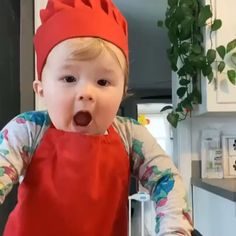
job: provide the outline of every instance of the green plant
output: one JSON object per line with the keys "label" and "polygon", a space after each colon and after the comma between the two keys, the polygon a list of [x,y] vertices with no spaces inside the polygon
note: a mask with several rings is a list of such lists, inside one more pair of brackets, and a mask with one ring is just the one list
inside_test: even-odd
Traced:
{"label": "green plant", "polygon": [[[166,13],[165,21],[158,21],[158,26],[165,26],[168,32],[168,36],[171,46],[167,51],[168,58],[170,62],[171,69],[177,73],[178,77],[179,86],[176,92],[179,99],[176,109],[171,106],[165,106],[162,110],[172,109],[167,118],[172,127],[177,127],[179,121],[184,120],[189,114],[191,117],[191,113],[195,104],[201,103],[200,79],[205,77],[210,82],[215,79],[214,73],[217,71],[221,73],[225,70],[226,62],[226,55],[230,53],[231,60],[234,66],[236,66],[236,52],[232,53],[232,51],[236,46],[236,39],[229,42],[226,46],[221,45],[214,49],[212,45],[212,41],[211,37],[213,32],[219,30],[222,24],[222,20],[213,18],[212,10],[210,5],[203,5],[201,0],[168,0],[168,5]],[[211,48],[205,52],[203,41],[203,31],[205,26],[209,26],[210,30]],[[230,82],[234,85],[236,84],[236,72],[234,68],[227,69],[227,75]]]}

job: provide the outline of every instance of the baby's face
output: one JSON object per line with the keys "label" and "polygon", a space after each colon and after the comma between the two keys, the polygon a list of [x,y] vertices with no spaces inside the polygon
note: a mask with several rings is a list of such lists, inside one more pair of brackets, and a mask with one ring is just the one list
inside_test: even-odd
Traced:
{"label": "baby's face", "polygon": [[[87,60],[79,60],[72,56],[74,51],[78,50],[78,42],[74,39],[69,39],[59,44],[50,52],[42,74],[42,82],[35,82],[34,86],[35,90],[43,99],[46,105],[50,117],[54,126],[58,129],[66,131],[78,132],[86,134],[103,134],[111,124],[116,114],[123,96],[124,86],[124,72],[117,60],[106,48],[97,57]],[[125,58],[120,50],[112,44],[110,47],[122,64],[125,65]]]}

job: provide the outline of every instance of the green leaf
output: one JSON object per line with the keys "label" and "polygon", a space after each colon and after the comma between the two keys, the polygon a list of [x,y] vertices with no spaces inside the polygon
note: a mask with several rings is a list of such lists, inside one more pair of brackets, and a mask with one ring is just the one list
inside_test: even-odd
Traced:
{"label": "green leaf", "polygon": [[203,42],[203,35],[202,34],[198,32],[194,32],[193,39],[195,41],[199,42],[199,43]]}
{"label": "green leaf", "polygon": [[212,17],[212,13],[210,7],[210,5],[205,5],[207,6],[201,7],[200,12],[198,18],[198,26],[202,27],[205,26],[207,19],[211,18]]}
{"label": "green leaf", "polygon": [[222,60],[224,60],[225,54],[226,54],[226,50],[224,46],[222,45],[216,48],[216,49],[218,53]]}
{"label": "green leaf", "polygon": [[198,44],[193,44],[192,49],[192,51],[196,54],[200,54],[202,50],[201,46]]}
{"label": "green leaf", "polygon": [[179,77],[186,76],[187,74],[185,66],[182,66],[178,71],[177,73]]}
{"label": "green leaf", "polygon": [[211,73],[207,75],[207,80],[208,78],[209,83],[211,83],[214,77],[213,72],[211,72]]}
{"label": "green leaf", "polygon": [[168,0],[168,4],[170,7],[177,6],[178,2],[178,0]]}
{"label": "green leaf", "polygon": [[195,20],[191,17],[186,17],[181,23],[179,26],[179,30],[180,34],[179,37],[181,41],[186,40],[192,37],[191,36],[192,25],[194,21]]}
{"label": "green leaf", "polygon": [[172,48],[167,49],[167,55],[171,65],[171,67],[173,71],[177,71],[178,69],[177,65],[178,57],[177,48],[174,46],[170,47]]}
{"label": "green leaf", "polygon": [[159,111],[161,112],[171,109],[173,109],[173,106],[167,105],[169,106],[165,106]]}
{"label": "green leaf", "polygon": [[185,17],[185,15],[182,8],[181,7],[177,7],[175,12],[173,16],[176,22],[179,23],[183,21]]}
{"label": "green leaf", "polygon": [[187,90],[187,87],[179,87],[177,90],[177,95],[180,97],[178,98],[182,98],[185,94]]}
{"label": "green leaf", "polygon": [[171,28],[168,33],[168,37],[170,41],[171,44],[176,45],[178,44],[178,39],[177,30],[175,30],[172,28]]}
{"label": "green leaf", "polygon": [[187,74],[189,75],[193,75],[194,71],[194,70],[193,66],[189,63],[191,62],[186,61],[185,62],[181,68],[179,69],[177,73],[179,77],[186,76]]}
{"label": "green leaf", "polygon": [[[202,54],[196,55],[197,54],[193,54],[189,55],[189,60],[191,65],[198,68],[199,69],[200,69],[208,64],[206,64],[206,59]],[[196,72],[196,69],[195,70]]]}
{"label": "green leaf", "polygon": [[189,84],[190,82],[190,80],[184,79],[180,79],[179,83],[181,86],[185,86]]}
{"label": "green leaf", "polygon": [[178,112],[183,112],[183,109],[181,103],[178,103],[176,108],[175,111]]}
{"label": "green leaf", "polygon": [[172,112],[168,114],[167,117],[168,122],[175,128],[176,128],[179,120],[179,114],[175,112]]}
{"label": "green leaf", "polygon": [[181,0],[180,3],[183,7],[183,5],[192,6],[193,4],[193,0]]}
{"label": "green leaf", "polygon": [[234,52],[233,54],[232,52],[231,59],[232,62],[235,66],[236,64],[236,52]]}
{"label": "green leaf", "polygon": [[211,64],[215,61],[216,57],[216,51],[213,49],[209,49],[207,52],[207,60],[209,64]]}
{"label": "green leaf", "polygon": [[236,46],[236,39],[235,39],[231,41],[227,44],[227,50],[226,48],[227,53],[234,49]]}
{"label": "green leaf", "polygon": [[159,27],[163,27],[164,23],[162,20],[158,20],[160,21],[157,21],[157,26]]}
{"label": "green leaf", "polygon": [[215,31],[219,29],[219,27],[220,29],[222,25],[222,21],[219,19],[215,19],[211,27],[211,31]]}
{"label": "green leaf", "polygon": [[176,72],[178,69],[179,68],[175,65],[177,64],[171,63],[171,67],[172,71]]}
{"label": "green leaf", "polygon": [[236,85],[236,71],[234,70],[228,70],[227,73],[228,78],[230,82],[234,85]]}
{"label": "green leaf", "polygon": [[203,75],[206,76],[210,75],[212,72],[212,67],[210,65],[206,65],[208,66],[205,66],[202,70]]}
{"label": "green leaf", "polygon": [[198,88],[195,87],[192,92],[192,102],[195,104],[200,104],[201,102],[201,93]]}
{"label": "green leaf", "polygon": [[224,69],[225,67],[225,62],[223,61],[221,61],[218,66],[218,70],[221,74]]}
{"label": "green leaf", "polygon": [[184,42],[180,45],[179,49],[179,53],[181,54],[185,54],[189,51],[190,45],[190,43],[188,42]]}
{"label": "green leaf", "polygon": [[192,110],[193,109],[192,104],[192,100],[191,96],[189,96],[185,98],[181,103],[184,108],[188,110]]}
{"label": "green leaf", "polygon": [[164,22],[165,26],[169,29],[171,27],[172,19],[173,18],[167,17],[166,18]]}
{"label": "green leaf", "polygon": [[185,63],[184,68],[187,74],[191,75],[194,74],[195,70],[191,64],[192,63],[186,62]]}

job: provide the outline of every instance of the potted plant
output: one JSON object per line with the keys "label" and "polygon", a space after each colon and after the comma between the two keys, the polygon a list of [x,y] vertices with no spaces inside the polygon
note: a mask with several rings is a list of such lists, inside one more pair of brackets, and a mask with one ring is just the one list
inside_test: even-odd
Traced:
{"label": "potted plant", "polygon": [[235,67],[233,68],[227,69],[227,76],[230,82],[234,85],[236,84],[236,52],[231,52],[236,46],[236,39],[233,39],[225,45],[221,45],[216,48],[212,47],[206,51],[203,44],[204,32],[204,27],[210,27],[210,39],[212,43],[212,33],[220,29],[222,25],[222,20],[213,18],[212,10],[210,5],[203,5],[202,1],[198,0],[168,0],[168,5],[164,21],[158,21],[158,26],[167,28],[168,36],[171,45],[167,52],[168,57],[172,70],[177,73],[179,86],[176,93],[180,101],[174,109],[172,106],[167,106],[162,109],[162,111],[169,109],[171,109],[167,117],[168,121],[173,127],[177,127],[179,121],[184,120],[189,114],[190,116],[195,104],[201,103],[200,79],[207,79],[210,83],[215,79],[214,75],[217,71],[221,73],[225,70],[226,58],[230,58]]}

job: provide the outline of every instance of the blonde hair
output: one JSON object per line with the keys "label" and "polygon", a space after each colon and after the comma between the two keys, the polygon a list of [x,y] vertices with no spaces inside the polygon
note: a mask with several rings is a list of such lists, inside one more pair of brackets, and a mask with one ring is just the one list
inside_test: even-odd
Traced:
{"label": "blonde hair", "polygon": [[[124,89],[123,98],[126,97],[127,93],[128,81],[128,73],[129,75],[128,63],[123,53],[125,63],[122,62],[119,58],[117,54],[112,48],[110,45],[115,45],[111,43],[100,38],[84,37],[80,37],[82,38],[78,38],[78,42],[81,43],[80,47],[75,51],[72,52],[72,57],[78,60],[89,60],[95,58],[100,55],[103,51],[103,50],[107,50],[110,54],[117,62],[122,70],[123,70],[124,74],[125,81],[124,82]],[[118,47],[117,48],[122,52]]]}

